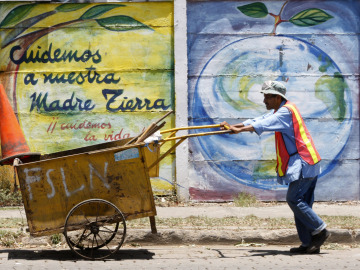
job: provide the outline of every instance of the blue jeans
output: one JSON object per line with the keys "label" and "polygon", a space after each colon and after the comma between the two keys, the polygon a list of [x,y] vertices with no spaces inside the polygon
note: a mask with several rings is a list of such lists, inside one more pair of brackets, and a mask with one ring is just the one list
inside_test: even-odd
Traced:
{"label": "blue jeans", "polygon": [[306,247],[310,245],[311,241],[311,237],[326,228],[326,224],[320,218],[312,209],[312,207],[314,200],[314,192],[317,180],[317,176],[313,178],[301,178],[297,180],[290,183],[287,193],[286,200],[288,204],[294,213],[295,221],[296,226],[299,238],[302,243],[302,245]]}

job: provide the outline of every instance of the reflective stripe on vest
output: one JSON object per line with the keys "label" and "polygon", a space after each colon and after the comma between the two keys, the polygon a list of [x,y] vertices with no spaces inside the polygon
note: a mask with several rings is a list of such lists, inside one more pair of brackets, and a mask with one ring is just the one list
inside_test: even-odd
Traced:
{"label": "reflective stripe on vest", "polygon": [[[321,160],[320,156],[316,149],[311,136],[307,129],[303,120],[296,106],[290,102],[288,100],[284,106],[288,108],[292,112],[292,116],[294,132],[295,140],[297,151],[303,160],[307,162],[308,164],[313,165],[317,163]],[[277,171],[279,176],[283,176],[286,172],[288,166],[289,154],[287,151],[285,144],[280,132],[275,133],[275,138],[277,154]]]}
{"label": "reflective stripe on vest", "polygon": [[[277,163],[276,170],[279,175],[280,176],[284,176],[286,172],[288,165],[289,157],[290,157],[286,149],[286,148],[281,132],[275,132],[276,153],[277,155]],[[282,153],[281,155],[279,154]]]}

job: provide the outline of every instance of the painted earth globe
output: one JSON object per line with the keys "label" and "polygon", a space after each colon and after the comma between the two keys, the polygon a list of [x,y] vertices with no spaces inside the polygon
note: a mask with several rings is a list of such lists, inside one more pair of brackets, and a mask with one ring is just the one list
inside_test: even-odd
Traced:
{"label": "painted earth globe", "polygon": [[[191,125],[215,124],[225,120],[231,123],[235,123],[259,116],[267,112],[263,102],[263,96],[260,92],[261,86],[265,80],[275,80],[283,82],[287,89],[286,97],[297,105],[314,140],[316,146],[322,158],[322,175],[328,173],[336,164],[337,158],[344,148],[349,138],[351,127],[351,100],[350,91],[345,78],[336,63],[320,48],[304,40],[289,36],[272,36],[266,35],[246,38],[237,40],[222,48],[212,56],[203,68],[195,86],[194,94],[190,102]],[[194,154],[194,160],[212,160],[212,168],[228,179],[234,180],[246,185],[267,189],[280,188],[276,185],[274,134],[265,132],[260,136],[248,133],[229,135],[199,137],[191,141],[191,149]]]}

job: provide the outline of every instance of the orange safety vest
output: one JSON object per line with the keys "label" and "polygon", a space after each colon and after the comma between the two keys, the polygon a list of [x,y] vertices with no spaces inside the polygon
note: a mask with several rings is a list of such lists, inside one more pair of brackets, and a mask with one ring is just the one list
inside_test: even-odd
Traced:
{"label": "orange safety vest", "polygon": [[[309,164],[313,165],[317,163],[321,160],[320,156],[315,147],[314,143],[296,106],[288,100],[284,106],[288,108],[292,112],[292,116],[294,132],[295,140],[297,151],[301,158]],[[286,148],[284,140],[282,136],[281,132],[275,132],[275,139],[277,158],[277,163],[276,170],[279,176],[284,176],[287,170],[289,160],[290,156]]]}

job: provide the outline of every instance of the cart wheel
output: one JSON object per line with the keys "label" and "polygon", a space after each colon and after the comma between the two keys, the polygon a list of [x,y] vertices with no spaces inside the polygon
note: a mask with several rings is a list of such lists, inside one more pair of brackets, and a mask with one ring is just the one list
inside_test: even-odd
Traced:
{"label": "cart wheel", "polygon": [[[91,199],[82,202],[73,207],[66,217],[64,229],[64,235],[69,246],[74,252],[84,258],[93,260],[106,258],[119,250],[125,239],[126,231],[126,224],[125,219],[121,211],[113,204],[105,200],[99,199]],[[117,243],[115,244],[110,244],[110,242]]]}

